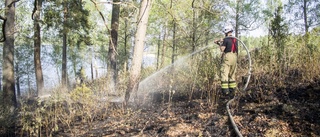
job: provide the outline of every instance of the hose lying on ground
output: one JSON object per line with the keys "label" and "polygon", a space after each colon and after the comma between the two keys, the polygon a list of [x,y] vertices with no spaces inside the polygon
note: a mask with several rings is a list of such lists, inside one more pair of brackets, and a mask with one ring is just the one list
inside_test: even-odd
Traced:
{"label": "hose lying on ground", "polygon": [[[233,128],[236,133],[238,137],[242,137],[242,135],[237,126],[231,113],[230,106],[231,103],[235,100],[236,96],[233,97],[235,98],[233,98],[227,102],[226,106],[227,112]],[[244,43],[242,41],[235,37],[231,37],[234,38],[236,38],[241,44],[245,49],[246,50],[249,63],[248,75],[247,76],[246,82],[243,88],[243,89],[239,90],[242,92],[246,91],[246,89],[250,80],[251,74],[251,58],[250,53],[248,49]]]}
{"label": "hose lying on ground", "polygon": [[234,128],[234,130],[236,133],[238,137],[242,137],[242,135],[239,130],[235,122],[231,113],[230,106],[229,108],[230,103],[234,101],[235,98],[232,99],[227,102],[226,108],[228,113],[228,115],[230,120],[233,128]]}

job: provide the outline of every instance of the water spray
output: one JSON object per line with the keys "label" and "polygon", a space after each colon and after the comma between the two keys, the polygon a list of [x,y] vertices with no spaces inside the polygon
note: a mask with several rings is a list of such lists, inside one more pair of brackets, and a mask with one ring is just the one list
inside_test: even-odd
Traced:
{"label": "water spray", "polygon": [[[140,82],[139,84],[139,88],[137,92],[135,97],[141,97],[138,100],[142,99],[143,101],[147,100],[149,94],[158,92],[156,93],[167,91],[169,91],[169,101],[171,101],[174,91],[177,92],[180,90],[178,89],[181,84],[179,85],[174,84],[176,83],[172,83],[172,70],[177,71],[172,67],[180,68],[180,71],[184,71],[189,72],[190,64],[188,63],[188,59],[189,59],[196,54],[208,49],[215,47],[213,45],[209,45],[201,48],[198,50],[190,54],[179,59],[175,62],[173,64],[169,65],[154,73]],[[239,88],[241,92],[246,90],[247,87],[250,80],[251,74],[251,58],[250,53],[247,47],[242,41],[235,37],[230,37],[236,39],[240,42],[242,47],[245,49],[247,55],[246,57],[246,61],[247,59],[249,65],[245,67],[247,68],[248,66],[248,71],[246,74],[246,80],[243,87]],[[238,136],[242,137],[242,136],[237,127],[231,114],[230,109],[229,107],[231,102],[235,101],[235,96],[233,99],[229,100],[226,106],[229,118],[230,118],[233,127]],[[221,52],[218,52],[212,56],[217,57],[217,55]],[[179,72],[179,76],[181,76],[180,74]],[[182,75],[182,77],[184,76],[186,75]],[[173,78],[177,78],[176,76]],[[178,81],[180,80],[179,78]]]}

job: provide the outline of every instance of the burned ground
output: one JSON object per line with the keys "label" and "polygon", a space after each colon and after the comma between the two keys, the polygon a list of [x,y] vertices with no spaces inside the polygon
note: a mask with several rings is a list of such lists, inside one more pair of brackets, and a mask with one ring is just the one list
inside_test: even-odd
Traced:
{"label": "burned ground", "polygon": [[[227,100],[221,96],[217,104],[210,102],[206,99],[194,99],[190,101],[185,98],[176,99],[171,102],[154,102],[142,107],[134,106],[124,109],[120,106],[107,112],[108,117],[94,120],[92,128],[79,122],[73,126],[73,134],[70,130],[62,129],[55,133],[55,136],[69,136],[73,135],[80,136],[155,136],[236,136],[228,118],[225,107]],[[244,94],[231,105],[233,115],[236,123],[243,136],[320,136],[320,115],[319,111],[320,95],[320,81],[305,85],[291,85],[290,88],[277,88],[274,90],[262,90],[262,92],[257,89],[262,87],[251,87],[248,94]]]}
{"label": "burned ground", "polygon": [[[174,94],[171,99],[168,94],[161,94],[153,95],[153,101],[142,105],[133,103],[126,107],[119,103],[108,104],[105,106],[94,104],[97,102],[86,102],[91,105],[84,105],[80,103],[69,103],[65,101],[49,105],[44,103],[34,102],[26,102],[31,109],[21,107],[20,119],[17,123],[16,136],[36,136],[39,132],[44,136],[78,136],[82,137],[93,136],[143,136],[147,137],[164,136],[236,136],[226,111],[226,104],[230,97],[224,96],[219,94],[215,99],[209,98],[205,91],[194,92],[192,98],[186,94]],[[245,92],[237,92],[235,101],[230,105],[234,120],[243,136],[253,137],[260,136],[320,136],[320,79],[315,79],[310,82],[299,83],[289,80],[285,83],[277,83],[264,76],[269,79],[253,78]],[[0,128],[0,134],[4,136],[9,136],[4,132],[4,128]]]}

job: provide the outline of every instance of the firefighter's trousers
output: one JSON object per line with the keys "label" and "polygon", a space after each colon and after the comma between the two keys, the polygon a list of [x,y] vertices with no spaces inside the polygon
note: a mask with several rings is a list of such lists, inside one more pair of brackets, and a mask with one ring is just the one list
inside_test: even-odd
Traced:
{"label": "firefighter's trousers", "polygon": [[235,75],[237,67],[237,53],[229,52],[228,53],[224,53],[222,57],[221,66],[221,87],[223,91],[229,91],[230,88],[232,90],[237,86],[236,81],[236,75]]}

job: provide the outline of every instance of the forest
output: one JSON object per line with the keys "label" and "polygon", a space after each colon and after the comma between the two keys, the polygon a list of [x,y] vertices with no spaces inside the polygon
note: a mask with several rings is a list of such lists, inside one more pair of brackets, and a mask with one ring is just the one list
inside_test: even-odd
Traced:
{"label": "forest", "polygon": [[[1,0],[0,5],[0,55],[0,136],[8,137],[23,136],[31,137],[54,136],[74,136],[78,137],[97,136],[101,137],[118,136],[141,136],[145,137],[164,136],[202,136],[206,137],[227,136],[265,136],[269,137],[280,136],[320,136],[320,2],[316,0]],[[239,40],[237,59],[237,70],[236,74],[237,90],[233,96],[225,96],[221,91],[220,73],[222,52],[214,41],[226,37],[222,29],[226,26],[232,26],[234,37]]]}

